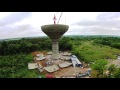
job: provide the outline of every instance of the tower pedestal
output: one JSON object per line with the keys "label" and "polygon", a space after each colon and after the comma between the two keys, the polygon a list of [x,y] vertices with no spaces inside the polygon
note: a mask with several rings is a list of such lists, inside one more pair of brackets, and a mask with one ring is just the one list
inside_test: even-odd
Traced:
{"label": "tower pedestal", "polygon": [[51,58],[54,60],[59,59],[60,58],[59,53],[59,48],[58,43],[59,43],[58,39],[52,39],[52,51],[53,53]]}

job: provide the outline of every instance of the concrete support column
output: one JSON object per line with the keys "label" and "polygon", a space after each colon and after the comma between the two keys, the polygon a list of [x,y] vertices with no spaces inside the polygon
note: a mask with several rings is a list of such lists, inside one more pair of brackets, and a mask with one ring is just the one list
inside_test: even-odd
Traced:
{"label": "concrete support column", "polygon": [[53,39],[52,42],[52,50],[53,54],[52,55],[52,59],[57,60],[55,59],[59,59],[59,45],[58,47],[59,40],[57,39]]}

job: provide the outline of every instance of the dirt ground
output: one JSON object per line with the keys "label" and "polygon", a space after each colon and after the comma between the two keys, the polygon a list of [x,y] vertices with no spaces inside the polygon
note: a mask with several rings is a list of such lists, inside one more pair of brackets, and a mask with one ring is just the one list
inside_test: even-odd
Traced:
{"label": "dirt ground", "polygon": [[109,62],[108,66],[111,66],[109,65],[113,64],[117,65],[118,68],[120,68],[120,60],[118,59],[116,60],[109,60]]}
{"label": "dirt ground", "polygon": [[[65,68],[61,68],[57,71],[50,74],[53,74],[56,78],[61,78],[63,76],[69,76],[76,75],[82,73],[80,74],[85,73],[86,73],[89,67],[88,68],[87,64],[84,63],[83,66],[85,68],[76,67],[70,66]],[[34,60],[35,63],[39,63],[44,67],[47,65],[45,64],[48,60],[52,60],[50,59],[51,55],[47,55],[46,53],[42,52],[33,52],[32,55],[35,56],[37,54],[44,54],[46,58],[45,60],[41,61]],[[53,62],[55,63],[54,64],[58,65],[60,63],[65,62],[62,60],[57,60]],[[44,70],[42,73],[43,74],[44,73],[45,74],[49,74],[48,72]]]}
{"label": "dirt ground", "polygon": [[69,66],[71,67],[68,67],[61,69],[58,71],[54,72],[54,75],[58,78],[62,77],[63,76],[67,76],[76,75],[80,73],[87,73],[85,72],[89,69],[88,68],[84,68]]}

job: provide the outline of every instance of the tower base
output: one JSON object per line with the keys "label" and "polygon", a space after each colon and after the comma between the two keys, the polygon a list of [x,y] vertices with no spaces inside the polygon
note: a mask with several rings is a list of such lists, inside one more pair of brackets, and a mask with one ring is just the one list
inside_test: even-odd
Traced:
{"label": "tower base", "polygon": [[59,39],[53,39],[52,42],[52,51],[53,53],[51,59],[56,60],[60,58],[59,53],[58,40]]}

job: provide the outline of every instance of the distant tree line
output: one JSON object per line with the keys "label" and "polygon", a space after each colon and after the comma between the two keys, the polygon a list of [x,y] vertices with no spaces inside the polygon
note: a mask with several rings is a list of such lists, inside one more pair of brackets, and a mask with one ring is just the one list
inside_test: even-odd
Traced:
{"label": "distant tree line", "polygon": [[95,45],[96,44],[100,44],[109,46],[115,48],[120,49],[120,38],[118,37],[103,37],[99,38],[96,38],[96,40],[94,40]]}
{"label": "distant tree line", "polygon": [[[4,41],[0,42],[0,55],[8,55],[20,53],[29,53],[35,51],[47,50],[51,50],[52,48],[52,46],[51,39],[47,37],[44,37],[40,38],[34,38],[26,39],[28,38],[23,38],[20,40],[14,40]],[[59,43],[59,48],[61,51],[70,50],[76,49],[74,48],[81,44],[82,41],[88,41],[92,40],[94,41],[94,45],[95,44],[107,45],[111,47],[120,49],[120,38],[114,37],[96,37],[90,36],[92,37],[86,37],[75,36],[71,37],[64,37],[60,38]]]}
{"label": "distant tree line", "polygon": [[[52,48],[52,44],[50,39],[45,37],[46,38],[38,38],[26,39],[24,38],[20,40],[16,40],[4,41],[0,42],[0,55],[9,55],[21,53],[25,53],[27,54],[34,51],[49,50],[53,49]],[[59,42],[59,46],[60,50],[71,50],[72,48],[72,44],[70,38],[64,37],[62,38],[61,38]]]}

